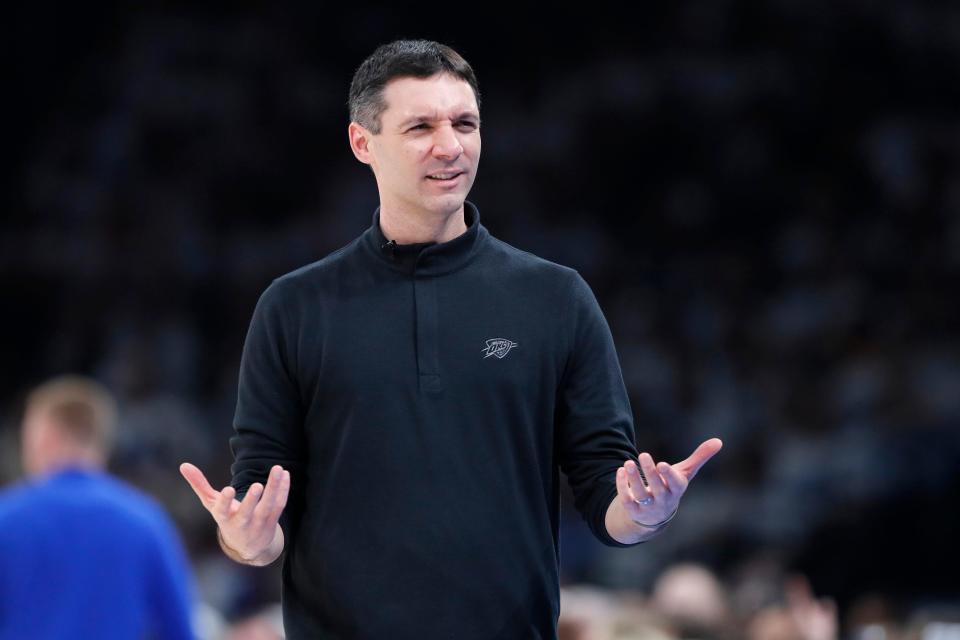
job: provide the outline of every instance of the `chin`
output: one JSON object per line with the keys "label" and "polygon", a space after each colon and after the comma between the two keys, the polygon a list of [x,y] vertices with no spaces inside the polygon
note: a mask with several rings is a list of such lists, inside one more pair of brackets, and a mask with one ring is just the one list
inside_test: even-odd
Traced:
{"label": "chin", "polygon": [[463,205],[465,199],[465,195],[461,193],[447,193],[449,194],[433,195],[423,201],[424,208],[436,211],[446,212],[457,209]]}

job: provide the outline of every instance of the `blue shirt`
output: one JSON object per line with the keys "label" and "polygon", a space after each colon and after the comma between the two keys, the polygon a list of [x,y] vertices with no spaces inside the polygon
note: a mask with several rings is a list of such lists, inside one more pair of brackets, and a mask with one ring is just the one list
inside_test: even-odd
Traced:
{"label": "blue shirt", "polygon": [[156,500],[103,471],[71,467],[38,478],[27,479],[0,492],[0,639],[41,639],[96,638],[100,640],[144,638],[185,639],[194,638],[191,627],[191,607],[194,591],[190,567],[175,527]]}

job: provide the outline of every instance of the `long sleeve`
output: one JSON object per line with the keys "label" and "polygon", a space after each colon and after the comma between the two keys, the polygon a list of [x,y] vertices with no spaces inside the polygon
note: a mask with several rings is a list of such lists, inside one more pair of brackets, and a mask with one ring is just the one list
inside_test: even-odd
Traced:
{"label": "long sleeve", "polygon": [[286,507],[279,521],[289,545],[291,517],[296,514],[299,495],[306,474],[302,403],[296,377],[295,346],[297,342],[297,329],[289,319],[296,301],[292,287],[284,287],[282,280],[275,280],[261,295],[254,309],[242,353],[239,376],[237,407],[234,420],[235,435],[230,438],[230,446],[234,459],[231,469],[233,486],[237,492],[237,499],[242,500],[250,485],[256,481],[265,485],[271,466],[279,464],[291,472],[291,488]]}
{"label": "long sleeve", "polygon": [[571,285],[572,303],[570,317],[572,334],[570,352],[558,392],[557,441],[560,467],[566,475],[573,493],[575,506],[594,534],[604,545],[615,547],[635,546],[616,541],[607,532],[605,522],[607,508],[617,493],[615,477],[616,470],[628,458],[637,459],[632,412],[610,329],[592,290],[580,274],[576,272]]}

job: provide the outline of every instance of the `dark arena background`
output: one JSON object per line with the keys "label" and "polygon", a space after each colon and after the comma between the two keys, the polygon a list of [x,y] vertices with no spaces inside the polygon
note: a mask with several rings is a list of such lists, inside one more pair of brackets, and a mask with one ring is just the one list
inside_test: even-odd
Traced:
{"label": "dark arena background", "polygon": [[725,447],[698,473],[667,532],[630,550],[603,547],[576,512],[566,484],[562,512],[561,638],[711,638],[711,624],[734,618],[745,639],[826,639],[960,638],[960,66],[960,5],[951,2],[705,1],[643,4],[633,11],[594,7],[502,11],[470,5],[375,6],[356,3],[302,6],[23,3],[8,26],[15,70],[6,96],[9,167],[0,232],[0,456],[0,483],[20,479],[19,424],[25,392],[53,374],[91,374],[119,395],[123,429],[109,469],[158,498],[177,522],[198,579],[197,632],[201,638],[279,637],[280,562],[258,569],[234,564],[218,550],[213,523],[177,470],[186,459],[201,467],[219,489],[227,485],[240,353],[254,303],[273,278],[340,248],[368,227],[379,198],[373,176],[348,149],[346,94],[354,68],[378,45],[400,37],[437,39],[464,54],[479,78],[484,152],[471,194],[491,232],[512,245],[577,269],[594,290],[612,329],[631,401],[639,449],[673,464],[706,439],[720,436]]}

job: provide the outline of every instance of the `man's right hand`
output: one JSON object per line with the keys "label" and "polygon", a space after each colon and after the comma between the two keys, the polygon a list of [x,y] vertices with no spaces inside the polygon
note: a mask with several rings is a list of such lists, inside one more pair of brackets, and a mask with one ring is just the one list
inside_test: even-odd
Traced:
{"label": "man's right hand", "polygon": [[[273,465],[265,487],[260,483],[251,484],[242,502],[235,499],[236,490],[228,484],[222,491],[215,490],[209,483],[200,469],[187,461],[180,465],[181,472],[219,527],[222,542],[239,556],[239,560],[252,564],[267,564],[276,559],[283,547],[282,532],[278,525],[280,516],[286,504],[290,487],[290,474],[279,465]],[[264,562],[257,561],[264,558]]]}

